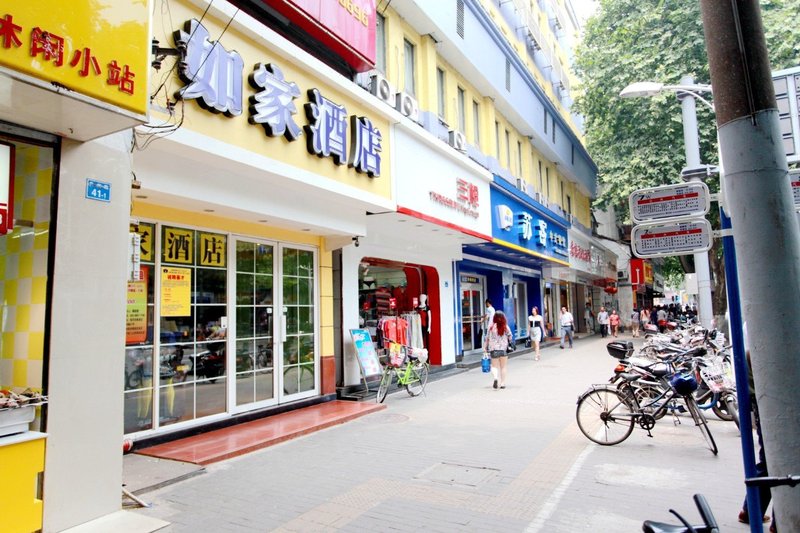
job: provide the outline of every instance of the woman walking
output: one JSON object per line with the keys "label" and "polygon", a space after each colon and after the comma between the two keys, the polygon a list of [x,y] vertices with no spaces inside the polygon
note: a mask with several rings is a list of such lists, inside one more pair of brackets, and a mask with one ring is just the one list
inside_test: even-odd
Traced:
{"label": "woman walking", "polygon": [[538,307],[534,306],[531,311],[531,315],[528,317],[529,325],[528,334],[535,349],[535,361],[540,361],[540,343],[543,338],[544,332],[544,320],[543,316],[539,314]]}
{"label": "woman walking", "polygon": [[500,389],[504,389],[506,380],[508,355],[507,354],[507,348],[512,339],[512,334],[507,324],[506,317],[502,311],[496,311],[493,317],[493,321],[489,329],[485,334],[483,347],[484,351],[491,356],[491,371],[493,378],[493,388],[498,390],[498,384]]}
{"label": "woman walking", "polygon": [[640,317],[640,313],[638,309],[634,306],[631,316],[631,320],[632,336],[635,337],[639,337]]}
{"label": "woman walking", "polygon": [[612,309],[612,313],[609,317],[609,323],[611,327],[613,336],[615,339],[618,335],[619,326],[620,322],[620,318],[615,309]]}

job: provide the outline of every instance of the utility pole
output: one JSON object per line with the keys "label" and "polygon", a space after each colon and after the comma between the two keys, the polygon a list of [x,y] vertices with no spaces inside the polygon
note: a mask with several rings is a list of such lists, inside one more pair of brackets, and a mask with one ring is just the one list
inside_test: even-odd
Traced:
{"label": "utility pole", "polygon": [[[691,93],[683,92],[677,92],[681,103],[684,143],[686,156],[687,170],[698,170],[701,166],[701,160],[695,98]],[[698,252],[693,255],[698,284],[699,316],[702,326],[710,330],[713,316],[713,310],[711,294],[711,282],[708,252]],[[690,76],[683,76],[680,81],[680,86],[694,86],[694,79]],[[698,172],[693,172],[691,177],[688,181],[703,181]]]}
{"label": "utility pole", "polygon": [[[800,439],[800,359],[797,355],[797,335],[800,328],[800,231],[794,211],[786,157],[782,146],[778,115],[758,0],[700,0],[714,95],[721,156],[725,172],[724,190],[727,210],[731,216],[742,298],[742,315],[746,317],[749,346],[770,476],[785,476],[800,473],[800,457],[796,446]],[[783,531],[800,531],[800,489],[779,486],[772,489],[777,528]],[[751,516],[751,523],[758,520],[759,516]]]}

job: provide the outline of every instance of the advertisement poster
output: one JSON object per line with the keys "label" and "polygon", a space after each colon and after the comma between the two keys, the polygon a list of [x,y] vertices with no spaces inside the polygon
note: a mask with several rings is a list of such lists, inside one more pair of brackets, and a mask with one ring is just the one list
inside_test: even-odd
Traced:
{"label": "advertisement poster", "polygon": [[140,280],[136,281],[128,281],[127,288],[126,329],[126,344],[130,345],[143,343],[147,341],[147,283],[148,275],[147,271],[148,267],[146,266],[141,268]]}
{"label": "advertisement poster", "polygon": [[161,316],[166,317],[183,317],[191,315],[191,269],[186,268],[168,267],[164,267],[161,271]]}
{"label": "advertisement poster", "polygon": [[364,329],[351,329],[350,332],[356,349],[356,353],[360,366],[365,377],[382,374],[382,369],[375,348],[368,330]]}

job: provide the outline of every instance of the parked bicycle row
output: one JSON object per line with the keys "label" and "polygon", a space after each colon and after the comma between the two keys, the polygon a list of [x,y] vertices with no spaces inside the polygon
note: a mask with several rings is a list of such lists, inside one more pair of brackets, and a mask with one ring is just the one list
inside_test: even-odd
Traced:
{"label": "parked bicycle row", "polygon": [[717,448],[702,410],[710,409],[722,420],[739,422],[731,364],[731,352],[722,334],[715,331],[708,332],[697,325],[686,329],[666,334],[649,334],[637,354],[632,342],[615,341],[607,344],[608,353],[618,361],[608,383],[593,385],[579,397],[576,413],[579,428],[587,438],[601,445],[615,445],[628,438],[636,426],[646,431],[649,437],[657,421],[670,413],[676,426],[682,422],[678,414],[688,413],[711,451],[716,454]]}

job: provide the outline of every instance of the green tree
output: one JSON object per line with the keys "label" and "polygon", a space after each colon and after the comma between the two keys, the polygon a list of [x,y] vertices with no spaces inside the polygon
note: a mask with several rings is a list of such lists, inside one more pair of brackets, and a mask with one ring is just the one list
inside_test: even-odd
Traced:
{"label": "green tree", "polygon": [[[627,199],[632,190],[680,182],[680,171],[686,165],[680,104],[675,94],[667,93],[651,98],[621,99],[618,93],[631,82],[654,81],[678,85],[681,77],[691,75],[697,83],[710,83],[699,2],[682,0],[600,0],[597,12],[586,24],[583,40],[576,52],[575,70],[581,82],[574,109],[585,117],[586,146],[598,167],[599,194],[594,206],[598,208],[613,207],[624,224],[629,222]],[[774,70],[799,64],[800,26],[794,23],[800,0],[762,0],[762,9],[766,36]],[[717,164],[716,127],[713,114],[705,105],[697,105],[701,161],[711,164]],[[711,270],[714,277],[714,312],[721,315],[725,307],[724,273],[720,247],[718,243],[710,253]],[[684,261],[666,261],[666,276],[675,275],[669,270],[692,268]],[[714,181],[708,183],[713,193],[718,189],[718,183]]]}

